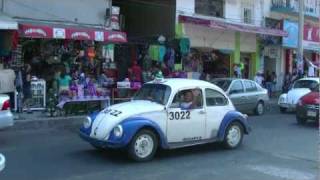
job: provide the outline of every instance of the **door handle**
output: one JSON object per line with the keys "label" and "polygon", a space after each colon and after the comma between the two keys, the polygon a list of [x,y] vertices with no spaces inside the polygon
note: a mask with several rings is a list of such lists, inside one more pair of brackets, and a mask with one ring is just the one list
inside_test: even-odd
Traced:
{"label": "door handle", "polygon": [[199,113],[200,114],[204,114],[207,113],[203,110],[200,110]]}

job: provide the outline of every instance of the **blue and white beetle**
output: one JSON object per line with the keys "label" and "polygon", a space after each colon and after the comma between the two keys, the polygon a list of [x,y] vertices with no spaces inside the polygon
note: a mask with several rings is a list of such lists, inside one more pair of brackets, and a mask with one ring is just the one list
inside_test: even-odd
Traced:
{"label": "blue and white beetle", "polygon": [[170,149],[214,142],[222,142],[226,148],[232,149],[237,147],[241,144],[244,134],[248,134],[250,130],[247,121],[247,116],[235,110],[233,104],[223,91],[218,87],[210,83],[198,80],[180,79],[165,79],[161,80],[157,80],[144,84],[133,98],[132,101],[111,106],[98,113],[87,118],[80,130],[80,136],[97,148],[127,148],[130,157],[137,161],[144,161],[151,160],[155,154],[158,147],[165,149]]}

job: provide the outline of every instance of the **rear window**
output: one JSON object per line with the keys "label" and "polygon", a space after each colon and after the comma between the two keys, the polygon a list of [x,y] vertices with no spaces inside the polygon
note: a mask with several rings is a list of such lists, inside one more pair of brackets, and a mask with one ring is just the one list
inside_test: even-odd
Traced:
{"label": "rear window", "polygon": [[311,90],[316,89],[318,87],[318,83],[316,81],[308,80],[300,80],[296,82],[293,87],[294,89],[297,88],[309,88]]}
{"label": "rear window", "polygon": [[258,90],[255,83],[250,81],[245,81],[244,84],[245,84],[246,92],[254,92]]}

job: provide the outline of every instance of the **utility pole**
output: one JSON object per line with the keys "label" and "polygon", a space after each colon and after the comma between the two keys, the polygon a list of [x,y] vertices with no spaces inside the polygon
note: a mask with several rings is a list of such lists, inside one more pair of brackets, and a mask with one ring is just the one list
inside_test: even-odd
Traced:
{"label": "utility pole", "polygon": [[1,0],[1,12],[4,12],[4,0]]}
{"label": "utility pole", "polygon": [[304,0],[299,0],[299,28],[298,41],[298,45],[297,62],[297,68],[299,75],[302,75],[303,71],[303,63],[304,65],[303,58],[303,44],[304,26]]}

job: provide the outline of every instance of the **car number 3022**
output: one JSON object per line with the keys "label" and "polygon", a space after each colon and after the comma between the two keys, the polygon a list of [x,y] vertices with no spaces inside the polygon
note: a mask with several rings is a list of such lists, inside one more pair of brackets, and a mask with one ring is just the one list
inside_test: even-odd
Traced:
{"label": "car number 3022", "polygon": [[190,119],[190,111],[177,111],[173,112],[169,112],[169,120],[186,120]]}

